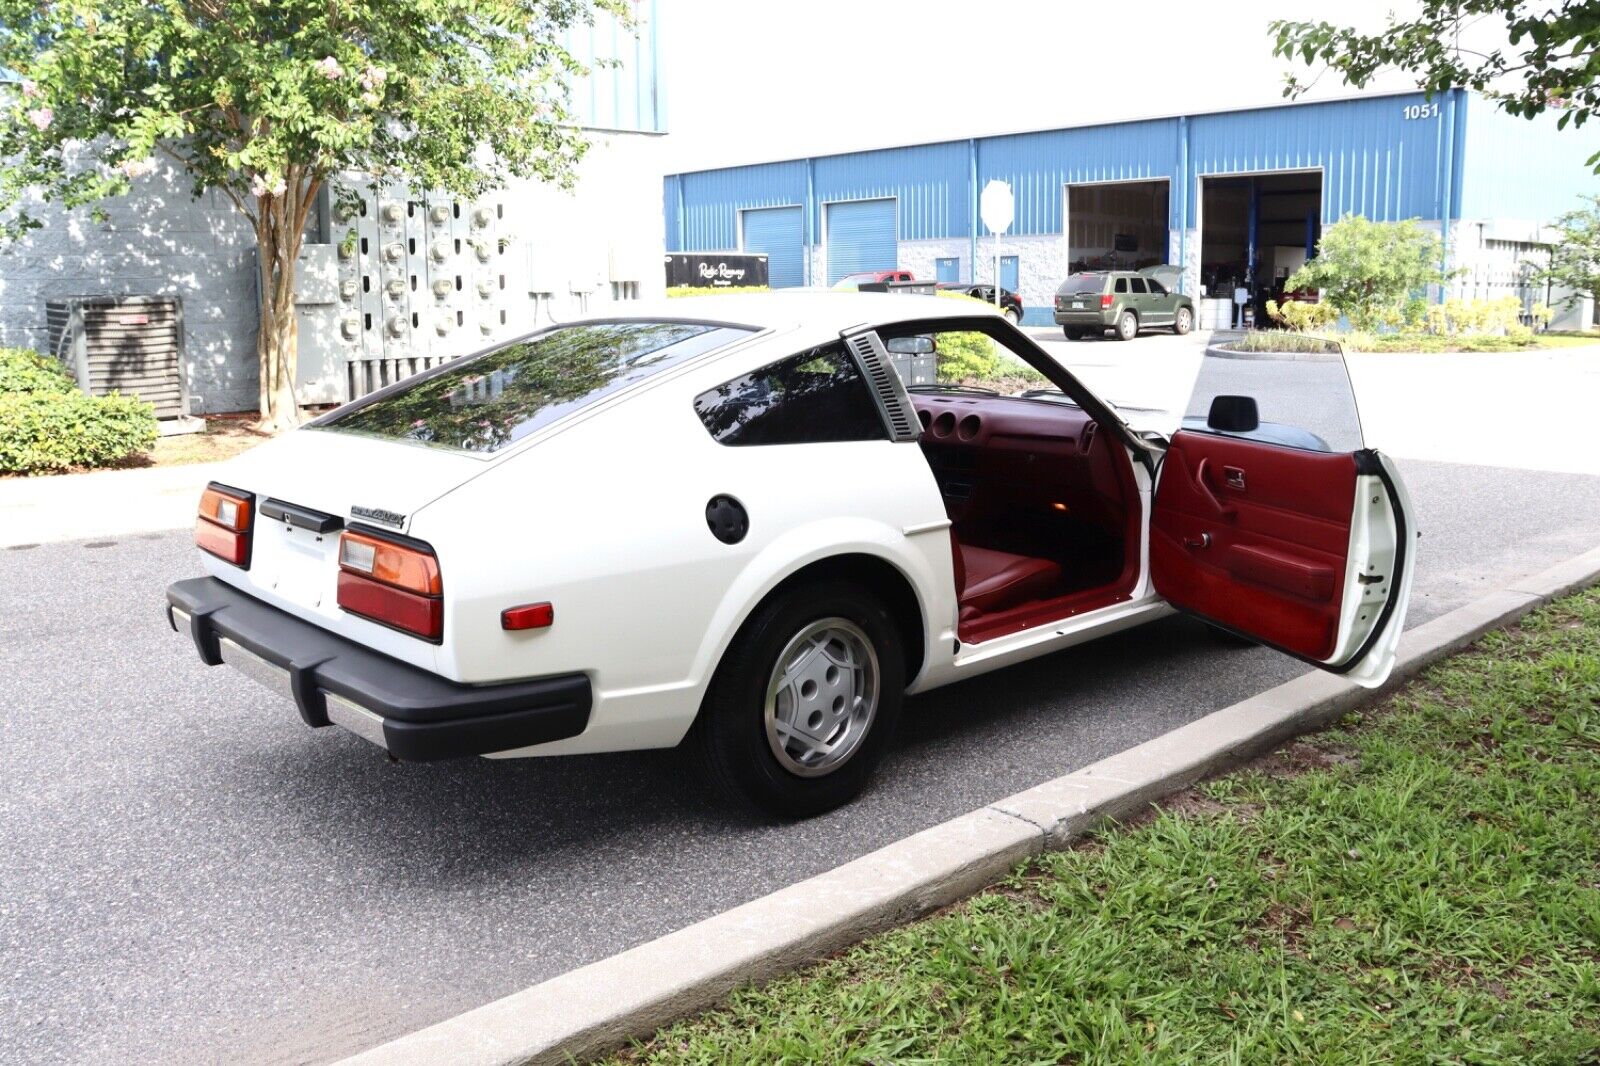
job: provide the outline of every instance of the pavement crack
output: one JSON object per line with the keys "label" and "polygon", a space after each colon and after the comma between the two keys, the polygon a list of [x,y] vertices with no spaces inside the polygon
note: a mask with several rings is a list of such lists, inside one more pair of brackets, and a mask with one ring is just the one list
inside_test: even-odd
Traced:
{"label": "pavement crack", "polygon": [[1046,841],[1049,836],[1049,828],[1034,820],[1014,811],[995,805],[989,805],[986,809],[1023,822],[1037,829]]}

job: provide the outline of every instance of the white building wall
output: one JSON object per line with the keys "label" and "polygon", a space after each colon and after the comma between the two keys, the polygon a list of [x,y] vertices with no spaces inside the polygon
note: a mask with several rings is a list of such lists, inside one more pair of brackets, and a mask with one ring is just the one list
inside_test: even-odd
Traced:
{"label": "white building wall", "polygon": [[969,242],[964,238],[954,239],[924,240],[903,240],[898,242],[897,266],[911,271],[918,280],[937,280],[936,260],[943,258],[957,258],[959,265],[959,280],[971,279],[972,271]]}
{"label": "white building wall", "polygon": [[[466,214],[458,225],[466,248],[433,266],[438,277],[454,270],[467,281],[460,292],[436,297],[424,284],[418,293],[389,298],[381,284],[363,292],[362,273],[374,280],[403,275],[428,257],[433,234],[424,211],[385,230],[379,219],[383,203],[408,197],[387,191],[370,201],[365,218],[331,218],[319,258],[330,265],[325,285],[301,278],[301,291],[321,293],[301,306],[301,379],[306,403],[343,400],[346,360],[405,354],[446,358],[628,298],[659,296],[664,288],[659,137],[645,134],[597,133],[570,193],[536,181],[519,182],[478,202],[492,208],[490,219],[475,232]],[[104,203],[109,221],[97,224],[86,209],[67,212],[34,198],[28,205],[45,226],[0,250],[0,344],[45,349],[45,299],[80,294],[177,294],[184,299],[188,388],[195,413],[253,410],[257,402],[255,241],[248,223],[219,192],[192,199],[188,180],[175,166],[164,165],[122,197]],[[417,235],[417,249],[379,270],[384,244]],[[370,238],[368,255],[334,256],[349,233]],[[489,261],[479,260],[470,247],[474,233],[486,234],[493,246]],[[406,324],[418,309],[417,327],[395,334],[384,330],[397,311]],[[457,310],[463,311],[461,328],[434,328]],[[314,232],[304,262],[319,261]]]}
{"label": "white building wall", "polygon": [[[1060,234],[1000,237],[998,253],[999,257],[1018,256],[1019,294],[1026,310],[1052,307],[1054,294],[1065,275],[1065,238]],[[983,283],[993,283],[996,276],[996,252],[994,238],[987,235],[978,239],[975,281]]]}

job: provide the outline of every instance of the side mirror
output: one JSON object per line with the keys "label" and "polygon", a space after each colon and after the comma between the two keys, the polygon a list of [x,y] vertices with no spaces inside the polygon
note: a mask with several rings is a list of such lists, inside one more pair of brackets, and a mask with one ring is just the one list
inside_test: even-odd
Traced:
{"label": "side mirror", "polygon": [[923,335],[891,338],[885,344],[886,349],[890,354],[912,356],[933,354],[935,350],[934,340],[931,336]]}
{"label": "side mirror", "polygon": [[1255,431],[1260,425],[1259,414],[1256,400],[1251,396],[1218,395],[1212,401],[1207,420],[1207,428],[1221,432],[1234,433],[1247,433]]}

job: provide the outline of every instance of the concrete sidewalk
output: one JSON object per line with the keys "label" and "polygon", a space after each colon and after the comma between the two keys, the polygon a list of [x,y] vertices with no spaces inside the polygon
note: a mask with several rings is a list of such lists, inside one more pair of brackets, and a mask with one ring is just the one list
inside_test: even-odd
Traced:
{"label": "concrete sidewalk", "polygon": [[100,471],[80,474],[0,479],[0,548],[57,541],[113,536],[184,528],[194,522],[199,495],[220,464],[204,463],[141,469]]}

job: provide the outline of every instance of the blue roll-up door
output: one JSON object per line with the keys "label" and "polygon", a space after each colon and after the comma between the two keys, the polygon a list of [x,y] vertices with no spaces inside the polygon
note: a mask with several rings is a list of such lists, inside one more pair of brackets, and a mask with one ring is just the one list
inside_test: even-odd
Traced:
{"label": "blue roll-up door", "polygon": [[949,257],[951,258],[939,258],[935,259],[936,281],[942,283],[954,283],[959,282],[959,258]]}
{"label": "blue roll-up door", "polygon": [[803,215],[800,206],[746,209],[743,213],[743,251],[768,254],[769,285],[774,288],[802,286],[804,282]]}
{"label": "blue roll-up door", "polygon": [[1019,292],[1019,256],[1002,256],[1000,260],[1000,281],[1001,287],[1014,293]]}
{"label": "blue roll-up door", "polygon": [[830,285],[853,272],[895,270],[897,263],[896,200],[884,199],[834,203],[827,206],[826,246],[827,260],[827,280]]}

